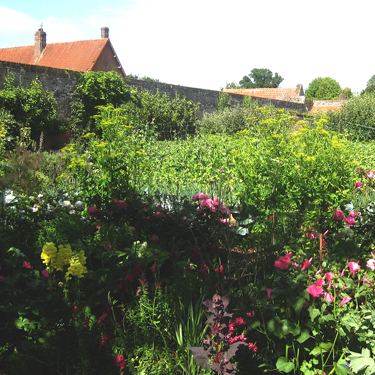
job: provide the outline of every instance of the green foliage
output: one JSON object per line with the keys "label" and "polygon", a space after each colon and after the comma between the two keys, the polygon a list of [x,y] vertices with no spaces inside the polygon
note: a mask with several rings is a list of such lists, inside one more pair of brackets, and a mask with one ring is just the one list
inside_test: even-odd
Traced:
{"label": "green foliage", "polygon": [[[121,108],[114,109],[112,105],[108,107],[98,107],[100,113],[94,117],[96,123],[96,127],[102,134],[101,138],[96,137],[94,133],[87,133],[84,137],[87,141],[88,145],[76,144],[70,144],[62,150],[65,158],[69,161],[68,172],[59,176],[60,181],[76,179],[79,189],[76,195],[89,204],[99,206],[103,203],[122,196],[137,189],[139,181],[147,166],[147,156],[142,149],[145,142],[145,136],[139,131],[133,131]],[[76,186],[72,185],[73,191]]]}
{"label": "green foliage", "polygon": [[328,114],[329,122],[329,129],[345,134],[349,139],[362,141],[375,139],[375,94],[367,93],[358,97],[354,97],[346,102],[340,112],[331,112]]}
{"label": "green foliage", "polygon": [[361,93],[361,95],[374,93],[375,89],[375,75],[373,75],[369,80],[367,83],[366,87]]}
{"label": "green foliage", "polygon": [[7,116],[6,120],[9,139],[9,148],[13,145],[14,138],[19,135],[19,131],[21,127],[29,127],[31,130],[31,139],[39,143],[39,139],[42,132],[46,134],[55,134],[66,130],[66,125],[57,119],[57,103],[53,93],[43,90],[41,82],[37,79],[33,80],[28,88],[20,84],[16,85],[14,75],[8,74],[5,78],[3,90],[0,91],[0,109],[8,111],[11,116]]}
{"label": "green foliage", "polygon": [[199,132],[203,134],[234,134],[245,129],[251,128],[254,124],[254,120],[261,116],[260,112],[257,109],[257,101],[252,99],[250,96],[246,96],[243,101],[242,105],[229,108],[224,108],[213,113],[205,113],[203,118],[198,125]]}
{"label": "green foliage", "polygon": [[182,137],[186,137],[187,134],[194,134],[197,117],[197,112],[199,108],[199,104],[195,104],[193,101],[189,101],[185,98],[181,98],[177,95],[172,99],[166,94],[162,95],[158,90],[154,95],[146,91],[139,93],[140,107],[133,103],[129,103],[123,106],[126,115],[132,125],[136,128],[146,130],[151,129],[157,133],[159,138],[164,139],[172,139]]}
{"label": "green foliage", "polygon": [[305,93],[306,98],[310,98],[314,100],[337,100],[342,90],[338,82],[333,79],[329,77],[320,78],[320,77],[315,79],[310,83],[308,88]]}
{"label": "green foliage", "polygon": [[136,90],[126,85],[124,79],[116,72],[97,72],[89,71],[81,75],[79,80],[76,85],[71,104],[71,128],[73,136],[79,136],[84,134],[89,131],[93,132],[97,131],[93,117],[94,115],[98,114],[97,106],[106,106],[111,105],[116,108],[125,103],[132,102],[139,106],[139,104]]}
{"label": "green foliage", "polygon": [[222,112],[227,109],[230,108],[231,108],[231,98],[229,93],[224,92],[220,92],[219,95],[219,99],[217,105],[218,109],[217,110],[218,113]]}
{"label": "green foliage", "polygon": [[277,88],[284,79],[276,73],[275,73],[274,77],[272,72],[268,69],[260,69],[254,68],[249,75],[242,78],[239,83],[239,87],[244,89],[249,88]]}

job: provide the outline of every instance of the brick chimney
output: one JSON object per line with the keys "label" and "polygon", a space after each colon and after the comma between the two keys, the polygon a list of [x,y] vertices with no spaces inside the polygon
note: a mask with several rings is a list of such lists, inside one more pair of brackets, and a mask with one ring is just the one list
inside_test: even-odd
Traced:
{"label": "brick chimney", "polygon": [[101,38],[109,38],[109,28],[107,27],[101,27]]}
{"label": "brick chimney", "polygon": [[35,34],[34,53],[35,56],[40,56],[45,48],[46,46],[46,33],[43,31],[42,24]]}

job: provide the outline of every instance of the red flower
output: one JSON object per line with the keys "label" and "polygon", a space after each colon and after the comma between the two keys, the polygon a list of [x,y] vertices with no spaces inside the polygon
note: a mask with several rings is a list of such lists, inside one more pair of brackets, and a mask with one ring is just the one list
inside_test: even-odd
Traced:
{"label": "red flower", "polygon": [[280,270],[284,270],[288,268],[289,263],[291,262],[292,252],[290,252],[284,256],[280,256],[278,260],[276,262],[275,260],[274,266]]}
{"label": "red flower", "polygon": [[348,264],[350,271],[353,275],[354,276],[356,272],[357,271],[361,268],[359,264],[355,262],[348,262]]}
{"label": "red flower", "polygon": [[28,262],[24,260],[23,263],[23,267],[26,268],[30,268],[31,266],[29,262],[28,264]]}
{"label": "red flower", "polygon": [[48,278],[49,276],[49,274],[47,270],[46,269],[41,272],[44,277]]}
{"label": "red flower", "polygon": [[93,217],[94,217],[98,216],[100,212],[97,208],[96,206],[91,206],[93,207],[89,207],[87,210],[88,214]]}
{"label": "red flower", "polygon": [[106,333],[105,333],[101,335],[101,346],[103,346],[107,343],[106,342],[110,340],[110,336]]}
{"label": "red flower", "polygon": [[311,263],[313,258],[311,257],[308,261],[304,261],[304,262],[301,269],[304,270],[306,270],[309,266],[310,268]]}
{"label": "red flower", "polygon": [[336,210],[334,215],[334,219],[340,221],[344,220],[345,218],[344,214],[342,210]]}
{"label": "red flower", "polygon": [[124,369],[126,365],[126,363],[124,359],[123,355],[118,355],[115,357],[116,365],[116,366],[122,368],[120,369]]}

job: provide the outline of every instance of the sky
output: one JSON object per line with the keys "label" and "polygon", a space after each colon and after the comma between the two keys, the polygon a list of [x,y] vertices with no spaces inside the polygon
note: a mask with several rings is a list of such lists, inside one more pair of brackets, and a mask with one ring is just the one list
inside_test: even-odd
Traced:
{"label": "sky", "polygon": [[204,89],[219,90],[232,81],[238,82],[254,68],[265,68],[285,78],[279,87],[292,88],[301,83],[306,91],[310,82],[317,77],[330,77],[338,81],[342,88],[349,87],[355,93],[364,89],[368,80],[375,74],[373,38],[375,34],[373,16],[375,9],[375,0],[359,0],[355,2],[346,0],[316,0],[312,1],[290,0],[188,0],[59,0],[0,0],[0,48],[34,45],[34,34],[42,23],[47,36],[47,43],[65,42],[100,38],[100,27],[109,27],[109,37],[126,74],[152,77],[167,83]]}

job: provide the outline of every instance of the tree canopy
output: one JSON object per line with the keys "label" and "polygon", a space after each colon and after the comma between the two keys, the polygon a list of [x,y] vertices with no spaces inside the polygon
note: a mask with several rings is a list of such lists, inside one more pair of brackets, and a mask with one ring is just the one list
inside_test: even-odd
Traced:
{"label": "tree canopy", "polygon": [[241,88],[277,88],[284,79],[276,73],[275,73],[274,77],[272,72],[268,69],[260,69],[254,68],[249,75],[243,77],[239,83]]}
{"label": "tree canopy", "polygon": [[340,84],[335,80],[329,77],[320,77],[315,79],[309,84],[308,88],[305,93],[306,98],[310,98],[314,100],[337,100],[342,91]]}
{"label": "tree canopy", "polygon": [[366,87],[361,93],[361,95],[373,93],[375,93],[375,75],[373,75],[369,80]]}

